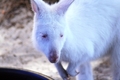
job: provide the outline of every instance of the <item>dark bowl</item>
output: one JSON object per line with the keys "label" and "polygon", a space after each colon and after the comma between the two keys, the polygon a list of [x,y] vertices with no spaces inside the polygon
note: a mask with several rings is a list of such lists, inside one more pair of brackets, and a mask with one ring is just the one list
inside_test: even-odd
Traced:
{"label": "dark bowl", "polygon": [[21,69],[23,70],[19,69],[7,68],[0,68],[0,80],[53,80],[53,79],[47,76],[40,73],[37,73],[29,70],[25,70]]}

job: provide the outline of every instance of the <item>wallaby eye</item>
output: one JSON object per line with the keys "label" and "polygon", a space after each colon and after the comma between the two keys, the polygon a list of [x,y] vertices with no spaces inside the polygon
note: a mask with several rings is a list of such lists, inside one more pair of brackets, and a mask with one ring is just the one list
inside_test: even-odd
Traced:
{"label": "wallaby eye", "polygon": [[60,34],[60,37],[63,37],[63,34]]}
{"label": "wallaby eye", "polygon": [[43,38],[47,38],[49,36],[47,34],[43,34],[42,37]]}

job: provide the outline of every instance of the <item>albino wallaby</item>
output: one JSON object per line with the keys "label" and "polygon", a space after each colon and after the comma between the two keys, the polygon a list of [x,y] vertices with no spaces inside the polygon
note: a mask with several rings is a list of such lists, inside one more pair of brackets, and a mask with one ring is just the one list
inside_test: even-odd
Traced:
{"label": "albino wallaby", "polygon": [[[77,80],[93,80],[92,72],[91,69],[90,64],[89,62],[104,56],[108,56],[109,55],[112,65],[113,75],[113,80],[120,80],[120,0],[62,0],[55,4],[51,5],[46,4],[46,3],[41,0],[31,0],[31,5],[34,12],[34,24],[32,36],[33,43],[34,43],[36,48],[44,53],[47,57],[51,63],[55,63],[55,65],[59,73],[63,80],[69,80],[69,76],[77,76]],[[61,62],[62,61],[64,61],[69,63],[69,64],[66,70],[62,67]]]}

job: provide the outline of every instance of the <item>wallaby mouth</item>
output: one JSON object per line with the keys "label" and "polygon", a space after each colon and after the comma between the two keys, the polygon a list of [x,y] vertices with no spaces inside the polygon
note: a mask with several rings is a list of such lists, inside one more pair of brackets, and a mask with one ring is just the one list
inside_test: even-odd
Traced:
{"label": "wallaby mouth", "polygon": [[50,57],[49,60],[51,63],[57,63],[58,61],[58,57],[57,56],[55,57]]}

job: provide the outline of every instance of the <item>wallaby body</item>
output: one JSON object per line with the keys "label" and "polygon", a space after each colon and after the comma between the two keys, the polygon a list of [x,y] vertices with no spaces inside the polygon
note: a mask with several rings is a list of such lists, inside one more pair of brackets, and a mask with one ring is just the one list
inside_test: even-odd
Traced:
{"label": "wallaby body", "polygon": [[[38,50],[42,51],[48,58],[50,62],[55,63],[56,68],[57,68],[59,73],[63,79],[64,80],[69,80],[68,75],[72,76],[76,76],[77,74],[77,80],[93,80],[93,78],[91,68],[89,62],[98,58],[109,55],[112,64],[113,76],[113,80],[120,80],[120,28],[120,1],[118,0],[67,0],[63,0],[56,4],[50,6],[43,2],[44,1],[36,0],[31,0],[32,8],[35,13],[34,20],[33,37],[32,35],[33,41],[33,42]],[[69,63],[67,70],[64,70],[61,64],[61,61],[65,61]]]}

